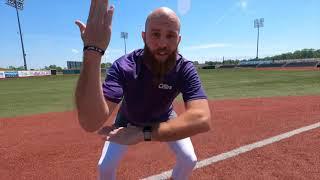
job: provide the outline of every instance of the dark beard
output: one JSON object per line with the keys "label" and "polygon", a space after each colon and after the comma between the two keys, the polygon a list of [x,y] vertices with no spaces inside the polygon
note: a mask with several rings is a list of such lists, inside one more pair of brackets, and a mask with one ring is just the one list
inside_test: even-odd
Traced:
{"label": "dark beard", "polygon": [[177,49],[172,53],[169,55],[167,59],[163,62],[159,62],[152,53],[148,46],[146,45],[145,44],[143,56],[143,61],[146,66],[150,69],[153,74],[153,84],[154,82],[156,86],[157,85],[162,82],[165,75],[176,65],[177,55],[178,52]]}

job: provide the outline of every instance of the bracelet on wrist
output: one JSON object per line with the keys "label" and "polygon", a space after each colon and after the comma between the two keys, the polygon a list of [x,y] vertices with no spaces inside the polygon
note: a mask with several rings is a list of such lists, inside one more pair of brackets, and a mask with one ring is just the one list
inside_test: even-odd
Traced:
{"label": "bracelet on wrist", "polygon": [[83,51],[93,51],[97,52],[101,54],[101,56],[103,56],[105,52],[104,50],[95,46],[84,46]]}

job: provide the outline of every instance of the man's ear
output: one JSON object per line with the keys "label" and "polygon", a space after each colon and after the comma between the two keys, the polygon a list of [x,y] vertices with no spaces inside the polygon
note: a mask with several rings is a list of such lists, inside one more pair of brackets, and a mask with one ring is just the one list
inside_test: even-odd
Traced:
{"label": "man's ear", "polygon": [[146,34],[147,33],[143,32],[141,34],[142,36],[142,40],[143,38],[144,43],[146,43]]}
{"label": "man's ear", "polygon": [[178,46],[180,44],[181,40],[181,35],[179,35]]}

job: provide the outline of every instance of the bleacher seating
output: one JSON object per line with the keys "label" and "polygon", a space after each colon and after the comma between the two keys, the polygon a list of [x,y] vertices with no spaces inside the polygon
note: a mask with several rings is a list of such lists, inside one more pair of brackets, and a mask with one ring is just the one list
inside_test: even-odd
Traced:
{"label": "bleacher seating", "polygon": [[285,65],[285,63],[274,63],[270,64],[261,64],[256,67],[261,68],[268,68],[279,67],[283,67],[281,66]]}
{"label": "bleacher seating", "polygon": [[235,65],[223,65],[219,66],[219,68],[235,68],[237,66]]}
{"label": "bleacher seating", "polygon": [[292,62],[285,65],[284,67],[316,67],[316,66],[318,62],[314,61],[309,61],[311,62]]}
{"label": "bleacher seating", "polygon": [[256,68],[258,64],[240,64],[242,65],[238,65],[235,67],[246,68]]}

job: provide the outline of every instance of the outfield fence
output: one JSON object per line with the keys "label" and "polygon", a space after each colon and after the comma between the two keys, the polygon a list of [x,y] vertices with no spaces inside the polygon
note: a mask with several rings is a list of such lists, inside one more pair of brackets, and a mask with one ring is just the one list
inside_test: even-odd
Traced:
{"label": "outfield fence", "polygon": [[32,77],[47,76],[51,75],[51,71],[50,70],[48,71],[0,71],[0,79],[11,78],[17,78]]}
{"label": "outfield fence", "polygon": [[4,71],[0,71],[0,79],[6,78],[5,77]]}

